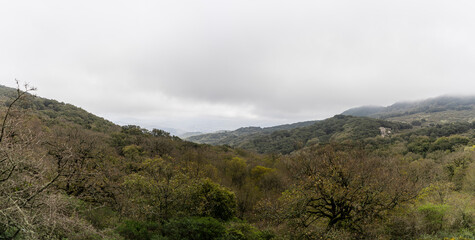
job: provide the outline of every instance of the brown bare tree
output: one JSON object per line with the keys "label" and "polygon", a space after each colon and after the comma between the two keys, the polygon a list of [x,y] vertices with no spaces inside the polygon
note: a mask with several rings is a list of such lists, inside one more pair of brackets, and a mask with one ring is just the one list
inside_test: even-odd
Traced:
{"label": "brown bare tree", "polygon": [[299,215],[306,221],[302,224],[308,228],[314,221],[326,219],[327,230],[338,229],[345,229],[356,233],[360,236],[365,233],[364,225],[382,217],[384,213],[407,201],[416,197],[418,190],[416,183],[410,181],[409,177],[402,172],[395,159],[371,156],[359,149],[335,149],[342,146],[328,145],[324,147],[315,147],[298,153],[287,162],[290,171],[297,181],[297,187],[300,192],[301,201],[305,214]]}
{"label": "brown bare tree", "polygon": [[0,147],[0,239],[27,239],[54,238],[52,234],[61,222],[69,219],[58,217],[60,207],[64,202],[61,196],[50,190],[56,181],[61,177],[61,173],[72,157],[72,153],[68,148],[61,152],[57,158],[53,158],[44,150],[43,141],[45,137],[40,120],[23,109],[16,107],[18,103],[25,100],[35,88],[25,84],[23,90],[17,80],[17,86],[16,93],[10,101],[5,104],[1,114]]}

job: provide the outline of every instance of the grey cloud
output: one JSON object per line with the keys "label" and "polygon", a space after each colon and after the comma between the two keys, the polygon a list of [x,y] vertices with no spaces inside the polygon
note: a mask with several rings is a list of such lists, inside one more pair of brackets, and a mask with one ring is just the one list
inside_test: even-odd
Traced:
{"label": "grey cloud", "polygon": [[[390,104],[396,101],[419,99],[445,94],[475,94],[475,52],[474,3],[470,1],[390,1],[379,0],[351,1],[95,1],[67,2],[59,1],[19,1],[4,3],[0,10],[0,31],[4,37],[0,38],[0,75],[2,83],[17,78],[28,81],[39,87],[40,94],[75,104],[100,115],[150,124],[155,121],[171,127],[176,124],[203,129],[218,126],[217,122],[226,120],[229,124],[219,125],[224,127],[254,124],[268,124],[328,117],[350,107],[366,104]],[[229,109],[233,114],[224,114],[222,109]]]}

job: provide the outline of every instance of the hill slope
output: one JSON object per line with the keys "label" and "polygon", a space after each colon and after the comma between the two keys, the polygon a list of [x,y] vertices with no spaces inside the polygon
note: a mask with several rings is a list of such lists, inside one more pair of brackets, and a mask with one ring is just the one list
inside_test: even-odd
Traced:
{"label": "hill slope", "polygon": [[[39,97],[35,97],[28,93],[24,101],[19,102],[19,107],[25,110],[33,111],[41,120],[45,121],[47,125],[54,125],[63,122],[75,123],[87,129],[99,132],[106,132],[119,131],[121,127],[103,118],[99,117],[73,105],[49,99]],[[6,102],[17,94],[16,89],[0,85],[0,102]]]}
{"label": "hill slope", "polygon": [[[29,98],[17,103],[8,114],[4,110],[13,100],[7,96],[15,93],[14,89],[0,87],[0,120],[9,115],[4,134],[0,139],[0,239],[186,239],[190,236],[199,236],[192,239],[254,239],[258,240],[318,238],[329,235],[334,239],[428,239],[441,239],[464,235],[466,239],[473,239],[475,217],[472,206],[475,201],[475,123],[450,123],[418,128],[387,138],[370,138],[380,134],[379,127],[388,127],[395,131],[412,127],[408,124],[369,118],[340,115],[302,127],[263,132],[253,128],[243,128],[235,139],[240,146],[260,152],[293,153],[285,156],[258,154],[225,146],[212,146],[184,141],[161,130],[148,130],[135,126],[118,126],[74,106],[40,98]],[[444,218],[438,213],[436,226],[427,213],[439,212],[443,208]],[[352,213],[341,219],[342,213],[333,209],[351,209]],[[338,232],[328,231],[335,224],[340,226]],[[441,190],[446,201],[441,205]],[[445,220],[446,215],[457,221]],[[413,201],[416,197],[425,201]],[[340,219],[332,224],[332,219]]]}
{"label": "hill slope", "polygon": [[212,133],[196,135],[186,138],[187,140],[198,143],[202,143],[216,145],[230,145],[232,146],[236,144],[236,138],[240,138],[254,134],[259,134],[270,133],[276,131],[284,130],[288,130],[296,128],[308,126],[313,124],[317,121],[304,121],[306,122],[301,122],[290,124],[281,125],[270,127],[263,128],[259,127],[243,127],[233,131],[223,131]]}
{"label": "hill slope", "polygon": [[405,122],[420,121],[430,123],[465,122],[471,122],[475,121],[475,96],[460,97],[448,96],[441,96],[420,101],[408,102],[399,102],[387,107],[382,107],[366,106],[350,109],[343,112],[342,115],[363,116],[382,119]]}
{"label": "hill slope", "polygon": [[228,145],[262,153],[276,152],[286,154],[308,145],[348,139],[355,140],[376,136],[380,134],[379,127],[390,128],[394,130],[410,128],[409,123],[415,126],[425,126],[455,122],[473,122],[475,118],[475,96],[469,97],[454,97],[444,96],[415,102],[399,102],[387,107],[375,106],[366,106],[350,109],[338,116],[321,121],[312,121],[269,128],[249,127],[243,128],[233,131],[200,135],[186,138],[190,141],[215,145]]}
{"label": "hill slope", "polygon": [[327,143],[331,141],[356,140],[361,140],[366,138],[380,136],[380,127],[389,128],[396,132],[403,129],[408,129],[412,127],[408,124],[400,123],[362,117],[347,116],[341,115],[335,115],[337,116],[317,122],[312,125],[288,130],[275,131],[270,133],[260,134],[255,134],[241,139],[236,146],[261,153],[278,153],[287,154],[304,147],[318,143]]}
{"label": "hill slope", "polygon": [[[380,135],[380,127],[390,128],[394,130],[407,129],[412,127],[408,124],[398,123],[364,117],[359,117],[338,115],[331,118],[316,122],[314,122],[310,125],[297,127],[289,129],[282,129],[274,128],[263,131],[258,128],[245,128],[239,129],[240,133],[246,132],[240,135],[229,135],[223,138],[218,134],[209,134],[207,139],[201,137],[200,140],[210,144],[217,145],[224,144],[249,150],[255,151],[259,153],[278,153],[287,154],[308,145],[319,143],[326,143],[331,141],[348,140],[357,140]],[[188,139],[193,141],[193,137]]]}
{"label": "hill slope", "polygon": [[[250,207],[237,209],[237,203],[244,203],[240,182],[236,180],[236,171],[240,178],[250,179],[248,170],[259,165],[264,170],[269,169],[260,156],[226,147],[203,145],[181,140],[164,131],[155,129],[151,131],[130,125],[121,127],[72,105],[23,93],[20,100],[16,101],[19,91],[0,85],[0,119],[7,119],[5,126],[0,122],[2,129],[0,144],[0,239],[150,239],[153,233],[158,240],[173,234],[168,231],[159,232],[156,227],[143,229],[143,219],[153,220],[154,227],[174,220],[211,223],[224,231],[234,224],[239,224],[251,229],[248,223],[235,223],[234,217],[248,214]],[[267,189],[281,189],[281,185]],[[257,190],[257,183],[253,183],[252,188]],[[261,234],[256,228],[252,234]],[[8,108],[15,100],[14,107]]]}

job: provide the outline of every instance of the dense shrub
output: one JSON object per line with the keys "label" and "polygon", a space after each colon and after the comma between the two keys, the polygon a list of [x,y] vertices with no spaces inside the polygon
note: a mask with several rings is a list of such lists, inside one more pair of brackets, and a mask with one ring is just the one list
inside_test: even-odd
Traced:
{"label": "dense shrub", "polygon": [[199,187],[197,192],[194,197],[198,202],[197,203],[199,209],[198,212],[201,216],[212,217],[218,219],[224,220],[228,220],[234,217],[236,210],[236,201],[234,193],[219,185],[214,183],[210,180],[205,180]]}
{"label": "dense shrub", "polygon": [[271,239],[275,236],[272,233],[264,231],[260,231],[248,223],[241,221],[237,220],[229,223],[228,223],[225,236],[224,239],[229,240],[266,240]]}
{"label": "dense shrub", "polygon": [[179,218],[173,219],[163,226],[162,232],[165,237],[170,240],[208,240],[219,239],[223,237],[225,233],[225,228],[222,223],[215,219],[210,217],[185,217],[183,218]]}
{"label": "dense shrub", "polygon": [[121,236],[122,236],[126,239],[137,240],[135,239],[146,240],[152,239],[152,232],[157,230],[158,226],[158,224],[150,222],[143,222],[131,220],[125,220],[117,229],[117,230]]}
{"label": "dense shrub", "polygon": [[449,207],[445,205],[431,204],[427,204],[419,207],[419,212],[423,215],[424,221],[424,229],[426,233],[434,233],[441,230],[443,226],[445,212],[446,212],[448,208]]}

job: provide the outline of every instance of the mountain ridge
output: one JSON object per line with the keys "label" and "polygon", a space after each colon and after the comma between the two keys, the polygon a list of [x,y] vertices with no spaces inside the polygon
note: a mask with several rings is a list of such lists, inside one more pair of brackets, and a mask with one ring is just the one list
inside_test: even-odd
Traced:
{"label": "mountain ridge", "polygon": [[364,106],[348,109],[340,114],[344,115],[363,116],[384,119],[388,119],[424,113],[434,113],[448,111],[467,111],[474,112],[473,116],[475,117],[475,96],[458,96],[444,95],[442,96],[414,101],[401,101],[385,107],[381,106]]}
{"label": "mountain ridge", "polygon": [[[364,106],[348,109],[339,115],[319,121],[309,121],[266,128],[254,127],[243,127],[233,131],[206,134],[193,136],[185,139],[198,143],[204,143],[214,145],[228,145],[256,151],[260,153],[273,152],[289,153],[311,143],[320,142],[327,142],[331,139],[343,139],[347,137],[354,139],[359,137],[352,134],[347,123],[339,123],[334,126],[323,127],[327,122],[337,122],[342,119],[351,122],[351,128],[357,130],[361,136],[372,137],[379,135],[379,127],[385,127],[394,128],[394,124],[408,124],[413,126],[440,124],[451,122],[475,122],[475,96],[440,96],[418,101],[401,101],[386,107],[380,106]],[[367,127],[364,131],[362,126],[358,126],[357,121]],[[334,132],[334,135],[328,137],[328,132]],[[319,123],[325,130],[320,131]],[[410,128],[410,125],[404,125],[404,128]],[[366,132],[371,132],[370,136]],[[348,118],[351,116],[356,118]]]}
{"label": "mountain ridge", "polygon": [[[212,234],[216,237],[199,237],[195,239],[249,239],[264,240],[305,238],[300,232],[312,229],[310,233],[317,238],[326,232],[331,221],[339,212],[319,216],[311,209],[330,209],[337,204],[339,209],[354,209],[356,216],[340,220],[343,232],[332,239],[347,239],[351,236],[359,237],[359,232],[352,233],[354,225],[371,231],[382,229],[376,234],[386,239],[399,239],[403,235],[407,239],[420,239],[419,236],[460,236],[461,231],[467,231],[467,225],[453,225],[451,221],[441,222],[450,232],[425,227],[433,222],[427,218],[427,209],[432,209],[440,203],[440,191],[424,191],[439,186],[450,186],[442,190],[449,201],[443,206],[448,216],[473,222],[473,209],[459,209],[462,204],[468,205],[474,201],[475,123],[454,123],[420,126],[372,118],[340,115],[311,123],[307,126],[287,125],[272,128],[246,127],[238,129],[243,142],[235,142],[235,147],[191,143],[156,128],[151,131],[134,125],[118,126],[72,105],[35,97],[16,102],[12,111],[5,111],[15,99],[15,89],[0,88],[0,112],[9,118],[4,137],[0,142],[2,157],[0,167],[0,207],[3,214],[0,218],[0,239],[185,239],[191,234],[209,234],[211,229],[221,229]],[[300,221],[302,213],[319,221],[295,230],[294,223]],[[421,229],[424,231],[400,235],[401,224],[392,225],[393,219],[400,219],[405,229]],[[382,205],[390,206],[380,217],[372,219],[368,212],[377,213]],[[314,202],[323,197],[322,206],[301,204]],[[424,201],[412,201],[417,196],[424,197]],[[276,219],[283,224],[276,227]],[[30,202],[26,206],[17,202]],[[362,220],[361,215],[370,216]]]}
{"label": "mountain ridge", "polygon": [[[356,140],[369,137],[375,137],[381,134],[379,127],[390,128],[394,131],[411,128],[412,126],[408,124],[388,121],[380,119],[375,119],[366,117],[362,117],[339,115],[320,121],[306,122],[307,126],[302,126],[289,129],[284,129],[270,128],[273,130],[263,131],[257,131],[251,134],[233,135],[227,135],[223,138],[212,139],[212,142],[204,142],[213,145],[228,145],[254,151],[260,153],[278,153],[287,154],[306,146],[318,143],[327,143],[331,141],[342,140]],[[212,138],[218,134],[210,134]],[[244,128],[247,129],[257,129],[255,128]],[[194,138],[200,137],[196,135]],[[206,141],[210,139],[203,139]]]}
{"label": "mountain ridge", "polygon": [[269,127],[255,127],[257,126],[242,127],[232,131],[219,131],[212,133],[208,133],[199,135],[195,135],[190,137],[185,138],[186,140],[198,143],[215,144],[222,142],[225,144],[229,144],[228,141],[232,141],[233,138],[238,137],[250,135],[258,133],[273,132],[273,131],[284,130],[307,126],[311,125],[318,121],[305,121],[289,124],[285,124]]}

